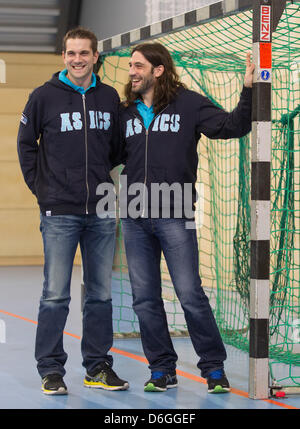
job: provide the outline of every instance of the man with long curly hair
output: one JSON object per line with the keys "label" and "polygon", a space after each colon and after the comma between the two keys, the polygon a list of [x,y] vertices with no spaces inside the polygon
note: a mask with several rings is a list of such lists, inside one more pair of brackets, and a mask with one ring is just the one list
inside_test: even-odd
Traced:
{"label": "man with long curly hair", "polygon": [[[177,386],[176,367],[177,357],[170,336],[162,298],[160,266],[162,251],[165,258],[176,293],[183,309],[191,340],[199,359],[198,366],[202,376],[207,379],[209,393],[224,393],[231,390],[224,369],[226,353],[208,298],[203,290],[199,275],[197,239],[194,218],[187,214],[186,207],[190,201],[193,208],[196,200],[195,185],[198,165],[197,144],[202,133],[212,139],[240,138],[251,130],[251,100],[254,65],[247,54],[244,84],[237,107],[230,113],[219,108],[204,96],[188,89],[180,81],[170,54],[164,46],[158,43],[145,43],[137,46],[133,49],[129,65],[129,81],[125,88],[125,99],[121,111],[121,130],[124,144],[123,157],[124,169],[121,176],[126,178],[128,187],[142,185],[142,198],[134,197],[134,192],[128,192],[126,216],[121,214],[126,253],[133,296],[133,307],[139,320],[143,350],[148,360],[151,377],[145,384],[144,391],[163,391]],[[174,192],[169,192],[168,196],[157,192],[164,185],[171,187]],[[191,193],[187,192],[187,184],[191,184]],[[179,188],[181,198],[175,195]]]}

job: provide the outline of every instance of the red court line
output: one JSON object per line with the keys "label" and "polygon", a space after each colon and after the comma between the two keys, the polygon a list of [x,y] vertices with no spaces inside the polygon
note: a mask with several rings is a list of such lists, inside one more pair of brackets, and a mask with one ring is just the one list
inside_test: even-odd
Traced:
{"label": "red court line", "polygon": [[[119,349],[112,347],[111,350],[113,352],[135,360],[148,364],[147,359],[138,355]],[[176,372],[178,375],[199,383],[206,384],[206,380],[203,378],[181,370],[177,369]],[[5,311],[0,309],[0,313],[2,313],[15,318],[37,325],[37,321],[32,320],[28,318]],[[276,405],[283,408],[290,409],[299,409],[299,408],[270,399],[261,399],[261,401]],[[237,389],[231,387],[231,393],[247,398],[249,398],[247,392]],[[81,338],[80,336],[64,331],[64,334],[75,338],[80,340]]]}

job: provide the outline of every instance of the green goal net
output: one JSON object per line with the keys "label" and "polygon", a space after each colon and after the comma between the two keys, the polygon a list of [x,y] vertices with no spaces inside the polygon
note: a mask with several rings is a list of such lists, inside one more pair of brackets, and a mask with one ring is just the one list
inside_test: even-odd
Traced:
{"label": "green goal net", "polygon": [[[300,366],[300,337],[299,228],[300,207],[299,188],[300,179],[299,162],[299,130],[300,102],[299,97],[300,75],[300,1],[288,2],[273,37],[272,50],[273,65],[272,92],[272,152],[271,195],[270,348],[270,361],[274,371],[277,363],[284,363],[293,368]],[[200,270],[203,286],[210,300],[216,319],[225,342],[247,352],[249,346],[250,214],[251,161],[250,156],[251,132],[246,138],[229,140],[209,140],[202,135],[198,147],[199,159],[197,188],[199,196],[196,215]],[[252,10],[246,8],[214,19],[205,19],[196,25],[185,25],[174,31],[164,33],[150,39],[164,44],[171,52],[181,79],[192,89],[201,93],[226,110],[232,110],[237,104],[243,81],[246,53],[252,50]],[[138,324],[131,307],[131,294],[121,229],[119,229],[117,252],[115,262],[114,315],[115,331],[123,335],[138,334]],[[99,73],[103,81],[115,87],[122,98],[124,85],[128,77],[128,65],[131,46],[120,43],[120,48],[112,47],[102,53],[102,64]],[[187,335],[182,309],[175,295],[165,262],[162,257],[162,289],[170,330],[175,335]],[[289,369],[287,377],[300,385],[300,376],[293,375]]]}

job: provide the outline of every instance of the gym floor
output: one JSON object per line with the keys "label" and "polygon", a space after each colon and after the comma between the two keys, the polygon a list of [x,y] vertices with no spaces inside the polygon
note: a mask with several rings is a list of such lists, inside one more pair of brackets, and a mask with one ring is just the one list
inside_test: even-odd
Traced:
{"label": "gym floor", "polygon": [[[65,331],[64,341],[65,349],[68,354],[65,380],[69,392],[68,396],[47,396],[41,392],[41,381],[36,369],[36,363],[34,359],[34,346],[37,314],[43,279],[43,267],[0,267],[0,329],[0,409],[28,409],[32,410],[51,409],[99,409],[112,410],[139,409],[143,410],[232,409],[265,410],[300,409],[300,396],[292,396],[281,399],[273,398],[262,400],[248,399],[248,354],[230,346],[226,346],[228,357],[225,368],[232,390],[230,394],[212,395],[207,393],[207,387],[196,366],[197,358],[189,338],[173,338],[174,345],[179,357],[177,368],[179,386],[162,393],[148,393],[143,391],[143,386],[150,374],[139,338],[115,339],[111,353],[114,359],[114,369],[120,377],[129,381],[131,387],[126,391],[109,392],[101,389],[88,389],[83,386],[84,370],[81,364],[80,339],[81,335],[81,276],[80,267],[74,267],[72,281],[70,311]],[[299,377],[300,368],[294,368]],[[282,372],[287,370],[282,364]]]}

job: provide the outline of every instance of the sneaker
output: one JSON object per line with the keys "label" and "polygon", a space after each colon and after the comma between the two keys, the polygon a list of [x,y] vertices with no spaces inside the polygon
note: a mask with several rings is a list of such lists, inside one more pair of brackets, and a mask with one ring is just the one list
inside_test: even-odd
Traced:
{"label": "sneaker", "polygon": [[178,383],[176,375],[176,371],[169,372],[169,373],[158,371],[153,371],[151,374],[151,379],[148,380],[145,384],[144,391],[149,392],[160,392],[165,391],[170,388],[176,388]]}
{"label": "sneaker", "polygon": [[107,362],[101,362],[95,369],[92,374],[86,374],[84,381],[84,387],[101,388],[107,390],[128,390],[129,386],[128,382],[120,379]]}
{"label": "sneaker", "polygon": [[42,390],[44,394],[51,395],[64,395],[68,393],[67,388],[63,380],[63,377],[59,374],[49,374],[42,379]]}
{"label": "sneaker", "polygon": [[208,393],[226,393],[230,391],[230,386],[227,378],[225,374],[223,369],[219,369],[221,370],[216,370],[210,373],[207,378],[208,389]]}

